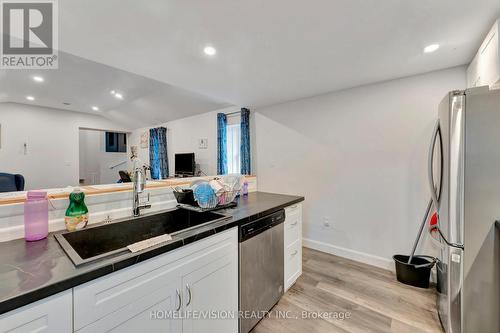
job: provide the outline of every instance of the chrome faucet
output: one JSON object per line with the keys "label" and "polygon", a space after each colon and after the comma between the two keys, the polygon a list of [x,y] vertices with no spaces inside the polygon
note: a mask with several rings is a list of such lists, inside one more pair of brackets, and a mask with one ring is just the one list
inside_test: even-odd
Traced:
{"label": "chrome faucet", "polygon": [[133,216],[136,217],[140,216],[140,211],[143,209],[147,209],[151,208],[149,201],[149,192],[147,202],[142,205],[140,203],[140,198],[139,194],[143,193],[145,186],[146,182],[144,173],[142,168],[136,167],[134,171],[133,192]]}

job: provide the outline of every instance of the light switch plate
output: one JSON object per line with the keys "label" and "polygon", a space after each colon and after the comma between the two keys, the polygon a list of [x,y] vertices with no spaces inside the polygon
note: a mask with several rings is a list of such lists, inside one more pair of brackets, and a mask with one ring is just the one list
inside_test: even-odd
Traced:
{"label": "light switch plate", "polygon": [[208,139],[206,138],[202,138],[198,139],[199,150],[200,149],[207,149],[208,147]]}

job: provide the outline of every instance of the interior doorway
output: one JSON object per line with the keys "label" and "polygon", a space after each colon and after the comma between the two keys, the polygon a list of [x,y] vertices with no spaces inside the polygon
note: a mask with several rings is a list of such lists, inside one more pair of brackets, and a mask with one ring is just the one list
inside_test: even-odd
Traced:
{"label": "interior doorway", "polygon": [[80,185],[89,185],[110,184],[119,182],[121,178],[119,172],[122,171],[128,172],[128,149],[127,145],[128,133],[112,132],[103,130],[91,129],[79,129],[79,181]]}

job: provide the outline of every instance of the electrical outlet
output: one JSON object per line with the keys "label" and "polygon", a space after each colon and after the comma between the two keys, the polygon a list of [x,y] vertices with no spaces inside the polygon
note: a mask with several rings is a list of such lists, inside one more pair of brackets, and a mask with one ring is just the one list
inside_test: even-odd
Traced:
{"label": "electrical outlet", "polygon": [[322,226],[325,228],[329,228],[331,227],[330,218],[328,216],[324,216],[326,217],[323,217],[323,222]]}

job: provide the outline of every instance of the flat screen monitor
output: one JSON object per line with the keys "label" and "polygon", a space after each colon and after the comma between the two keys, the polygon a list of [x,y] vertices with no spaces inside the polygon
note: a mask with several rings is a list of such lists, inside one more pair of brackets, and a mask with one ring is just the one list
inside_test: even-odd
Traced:
{"label": "flat screen monitor", "polygon": [[195,154],[193,153],[179,153],[175,154],[175,175],[190,176],[194,176],[195,172]]}

